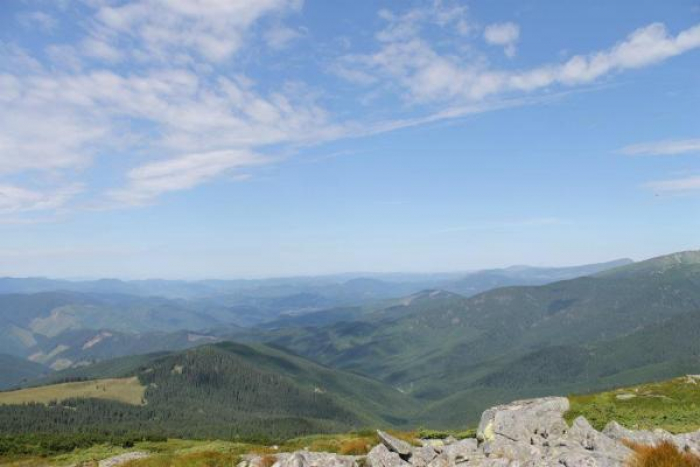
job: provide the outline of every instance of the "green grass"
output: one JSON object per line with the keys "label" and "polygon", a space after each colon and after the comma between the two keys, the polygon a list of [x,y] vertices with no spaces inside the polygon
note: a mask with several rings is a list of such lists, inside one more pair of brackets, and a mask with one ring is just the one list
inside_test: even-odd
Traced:
{"label": "green grass", "polygon": [[91,398],[113,400],[134,405],[139,405],[143,404],[146,387],[141,385],[137,377],[128,378],[113,378],[88,381],[65,383],[5,392],[0,392],[0,405],[11,405],[33,403],[40,403],[47,404],[53,401],[60,401],[75,398]]}
{"label": "green grass", "polygon": [[[181,467],[208,466],[215,467],[236,465],[244,454],[254,454],[267,455],[279,452],[290,452],[306,449],[316,452],[329,452],[347,455],[360,455],[365,454],[380,441],[374,430],[369,430],[341,434],[304,436],[292,439],[278,445],[257,444],[217,440],[211,441],[199,440],[170,439],[163,442],[136,442],[133,447],[127,448],[103,444],[76,450],[69,453],[47,457],[29,456],[0,457],[0,466],[29,467],[49,466],[62,467],[72,465],[95,465],[98,461],[129,452],[144,452],[149,454],[149,458],[128,462],[127,467],[163,467],[170,466]],[[416,432],[399,432],[391,431],[391,434],[407,441],[415,442]]]}
{"label": "green grass", "polygon": [[700,429],[700,378],[683,377],[667,381],[642,385],[594,394],[570,396],[571,409],[567,416],[569,422],[581,414],[588,419],[595,428],[601,429],[609,422],[613,420],[631,429],[648,429],[661,428],[674,433],[688,432]]}

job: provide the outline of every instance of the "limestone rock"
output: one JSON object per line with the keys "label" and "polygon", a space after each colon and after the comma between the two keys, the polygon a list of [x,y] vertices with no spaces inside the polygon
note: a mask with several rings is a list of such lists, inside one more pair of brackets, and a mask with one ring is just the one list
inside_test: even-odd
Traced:
{"label": "limestone rock", "polygon": [[411,453],[410,460],[411,465],[415,467],[424,467],[428,466],[430,462],[438,456],[438,452],[432,446],[428,445],[423,446],[418,448],[413,448]]}
{"label": "limestone rock", "polygon": [[377,434],[382,442],[389,450],[398,454],[403,458],[409,457],[412,451],[412,446],[408,443],[402,440],[396,438],[381,430],[377,430]]}
{"label": "limestone rock", "polygon": [[577,446],[589,451],[594,451],[598,453],[604,453],[606,456],[619,462],[624,462],[633,452],[619,440],[608,436],[595,430],[584,417],[577,417],[566,435],[565,439]]}
{"label": "limestone rock", "polygon": [[478,444],[476,439],[464,439],[448,445],[442,448],[441,452],[447,456],[452,462],[460,462],[472,459],[478,451]]}
{"label": "limestone rock", "polygon": [[512,441],[541,443],[545,442],[548,438],[561,436],[568,429],[562,415],[570,408],[568,399],[560,397],[546,397],[546,398],[517,401],[509,404],[494,407],[485,411],[482,416],[477,432],[478,439],[488,442],[501,438],[505,438]]}
{"label": "limestone rock", "polygon": [[367,456],[366,462],[369,467],[408,467],[412,464],[408,463],[401,458],[398,453],[392,452],[383,444],[379,444],[370,451]]}

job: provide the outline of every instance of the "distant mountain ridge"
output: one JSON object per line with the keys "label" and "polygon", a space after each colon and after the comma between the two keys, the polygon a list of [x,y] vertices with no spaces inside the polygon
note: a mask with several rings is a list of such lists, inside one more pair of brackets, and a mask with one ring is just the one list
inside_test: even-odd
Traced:
{"label": "distant mountain ridge", "polygon": [[459,280],[445,285],[443,289],[468,296],[475,295],[496,288],[510,286],[525,286],[542,285],[553,282],[597,274],[607,270],[629,265],[634,262],[630,259],[620,259],[602,263],[579,266],[563,267],[547,267],[513,266],[507,268],[478,271],[470,274]]}
{"label": "distant mountain ridge", "polygon": [[515,284],[511,281],[519,281],[516,285],[533,285],[593,274],[604,270],[631,263],[631,259],[619,259],[604,263],[566,267],[549,267],[515,266],[499,269],[491,269],[460,273],[368,273],[244,280],[165,280],[157,279],[135,280],[106,279],[88,280],[72,280],[31,277],[26,278],[0,277],[0,294],[34,294],[44,292],[73,292],[91,294],[114,294],[175,299],[201,299],[230,296],[268,298],[280,298],[302,295],[321,297],[337,302],[346,299],[370,298],[375,299],[397,297],[414,293],[422,289],[438,288],[471,294],[483,291],[484,287],[491,288]]}
{"label": "distant mountain ridge", "polygon": [[[473,273],[456,281],[454,274],[381,274],[369,277],[337,276],[228,281],[212,280],[194,282],[157,280],[125,281],[110,279],[91,281],[72,281],[37,278],[20,279],[0,278],[0,351],[29,359],[56,369],[87,364],[101,359],[160,350],[176,350],[241,335],[240,327],[259,326],[264,329],[321,325],[342,321],[355,321],[376,311],[375,318],[387,319],[401,310],[400,305],[419,296],[422,290],[460,289],[466,292],[497,287],[504,284],[523,284],[538,283],[579,274],[588,274],[626,262],[620,260],[615,262],[566,268],[545,268],[517,267]],[[87,341],[94,338],[99,340],[86,348]]]}
{"label": "distant mountain ridge", "polygon": [[[651,378],[672,376],[678,371],[700,370],[700,361],[693,360],[699,349],[685,341],[696,328],[695,320],[700,314],[700,270],[697,252],[688,252],[620,266],[605,272],[539,286],[522,286],[498,288],[469,298],[447,294],[421,295],[420,299],[358,317],[353,321],[293,329],[283,328],[272,331],[268,338],[276,344],[331,366],[372,376],[398,387],[420,399],[436,401],[425,415],[428,419],[443,421],[457,415],[449,412],[456,400],[476,413],[487,405],[521,396],[559,393],[563,390],[602,389],[619,383],[632,384]],[[635,355],[632,344],[636,341],[648,349],[648,355]],[[672,337],[674,333],[684,337],[676,342]]]}

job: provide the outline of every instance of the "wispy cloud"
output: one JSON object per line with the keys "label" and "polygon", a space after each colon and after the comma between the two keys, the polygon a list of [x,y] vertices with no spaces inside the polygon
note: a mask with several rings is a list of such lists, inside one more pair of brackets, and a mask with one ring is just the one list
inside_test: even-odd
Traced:
{"label": "wispy cloud", "polygon": [[[532,92],[554,86],[572,87],[588,84],[613,73],[653,65],[693,49],[700,47],[700,24],[672,36],[662,23],[654,23],[636,30],[625,39],[608,49],[584,55],[577,55],[562,63],[549,64],[522,71],[492,69],[485,58],[464,58],[457,55],[439,52],[421,33],[421,29],[412,22],[410,28],[401,28],[401,35],[393,31],[397,28],[391,16],[385,31],[378,35],[379,49],[375,52],[367,54],[351,54],[344,56],[335,68],[341,71],[341,77],[360,73],[364,76],[387,79],[400,85],[406,98],[416,102],[445,102],[457,99],[476,101],[517,92]],[[498,39],[505,39],[506,34],[502,34]]]}
{"label": "wispy cloud", "polygon": [[[375,33],[374,52],[348,54],[344,49],[331,68],[342,77],[390,97],[398,93],[414,106],[406,114],[399,110],[379,120],[335,115],[322,97],[335,91],[321,87],[333,80],[314,83],[291,83],[282,79],[259,82],[234,60],[248,44],[278,49],[292,45],[301,31],[284,24],[285,15],[300,13],[302,0],[205,0],[145,0],[136,2],[86,2],[90,16],[74,34],[74,42],[49,44],[44,51],[24,49],[16,45],[0,44],[0,175],[4,178],[18,175],[51,176],[55,187],[38,189],[6,179],[0,197],[0,213],[9,214],[66,209],[82,190],[93,190],[90,197],[116,207],[149,204],[164,194],[192,188],[221,178],[234,179],[251,175],[240,171],[275,163],[307,147],[345,138],[356,138],[516,106],[543,102],[565,92],[589,88],[596,80],[621,71],[652,65],[700,46],[700,24],[674,35],[658,22],[639,29],[611,48],[524,70],[493,70],[486,55],[470,47],[447,51],[423,33],[428,26],[464,43],[471,41],[483,47],[478,26],[464,6],[448,0],[435,0],[401,11],[380,10],[383,27]],[[86,170],[98,161],[124,154],[139,154],[122,163],[110,190],[87,184]],[[514,23],[495,23],[483,30],[486,41],[504,47],[507,54],[514,54],[520,30]],[[50,29],[54,18],[46,13],[26,15],[23,20],[42,23]],[[690,139],[674,149],[652,149],[659,153],[682,153],[698,142]]]}
{"label": "wispy cloud", "polygon": [[669,140],[650,142],[635,144],[623,147],[618,152],[622,154],[634,156],[678,155],[689,153],[700,153],[700,139],[682,139],[678,140]]}
{"label": "wispy cloud", "polygon": [[700,191],[700,176],[690,176],[692,177],[687,177],[664,180],[653,181],[645,184],[645,187],[656,192],[667,193],[679,193]]}
{"label": "wispy cloud", "polygon": [[62,187],[52,191],[46,190],[41,191],[37,190],[32,190],[18,186],[5,184],[0,186],[0,214],[12,214],[37,211],[47,211],[54,210],[63,206],[71,199],[82,191],[82,186],[76,184]]}
{"label": "wispy cloud", "polygon": [[148,203],[163,193],[191,188],[219,176],[228,171],[263,164],[266,158],[246,151],[225,150],[203,153],[189,154],[182,156],[144,165],[131,170],[128,175],[129,182],[126,188],[114,191],[110,194],[112,199],[126,205],[139,205]]}
{"label": "wispy cloud", "polygon": [[302,0],[257,0],[253,2],[242,0],[206,0],[202,2],[193,2],[189,0],[144,0],[139,2],[131,2],[117,6],[105,5],[99,8],[96,14],[99,26],[118,43],[131,39],[136,46],[133,50],[135,59],[173,61],[188,61],[197,56],[216,62],[229,58],[243,46],[246,33],[253,24],[266,15],[301,9]]}

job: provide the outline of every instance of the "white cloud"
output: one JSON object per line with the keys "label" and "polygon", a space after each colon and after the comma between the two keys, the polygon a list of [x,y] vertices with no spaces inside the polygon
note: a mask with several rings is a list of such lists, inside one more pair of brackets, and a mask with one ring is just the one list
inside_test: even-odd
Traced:
{"label": "white cloud", "polygon": [[505,54],[509,57],[514,57],[516,52],[516,44],[520,35],[520,29],[518,25],[512,22],[505,23],[495,23],[487,26],[484,31],[484,38],[488,44],[503,46]]}
{"label": "white cloud", "polygon": [[41,211],[54,210],[66,204],[69,200],[82,191],[81,185],[71,185],[59,188],[53,191],[42,191],[32,190],[22,187],[6,184],[0,184],[0,213],[4,214],[33,211]]}
{"label": "white cloud", "polygon": [[569,87],[587,84],[612,73],[649,66],[696,48],[700,47],[700,24],[682,31],[676,36],[669,35],[663,24],[655,23],[634,31],[624,40],[609,49],[585,55],[577,55],[563,63],[544,65],[523,71],[515,71],[491,69],[483,59],[464,60],[457,55],[438,52],[430,43],[420,36],[416,26],[399,35],[393,33],[394,25],[389,23],[387,37],[380,37],[380,49],[373,54],[347,55],[341,58],[338,68],[346,71],[357,70],[378,78],[389,79],[403,88],[408,98],[420,102],[443,102],[458,99],[472,101],[519,92],[531,92],[557,85]]}
{"label": "white cloud", "polygon": [[148,203],[163,193],[191,188],[210,180],[232,170],[259,165],[265,162],[265,158],[253,153],[243,150],[225,150],[202,153],[189,154],[148,164],[133,169],[128,173],[129,183],[127,187],[111,193],[111,198],[126,205],[138,205]]}
{"label": "white cloud", "polygon": [[467,16],[467,10],[465,6],[455,4],[450,1],[434,0],[423,6],[411,9],[402,14],[397,14],[389,10],[384,9],[379,11],[379,15],[386,23],[386,27],[376,35],[377,39],[384,42],[389,42],[405,40],[417,36],[426,25],[433,25],[445,30],[453,31],[462,36],[468,35],[472,28]]}
{"label": "white cloud", "polygon": [[102,6],[96,14],[101,25],[118,40],[124,37],[137,40],[137,49],[148,59],[168,60],[175,56],[194,53],[208,60],[218,62],[229,58],[242,46],[244,37],[249,28],[259,19],[268,14],[300,9],[302,4],[301,0],[257,0],[253,2],[245,0],[201,0],[196,2],[189,0],[146,0],[136,3],[128,3],[117,6]]}
{"label": "white cloud", "polygon": [[689,177],[665,180],[662,180],[650,182],[645,185],[648,188],[658,192],[676,193],[700,190],[700,176],[692,176],[694,177]]}
{"label": "white cloud", "polygon": [[622,154],[636,156],[672,155],[676,155],[688,153],[696,153],[700,154],[700,139],[684,139],[682,140],[668,140],[643,143],[626,146],[618,151]]}

